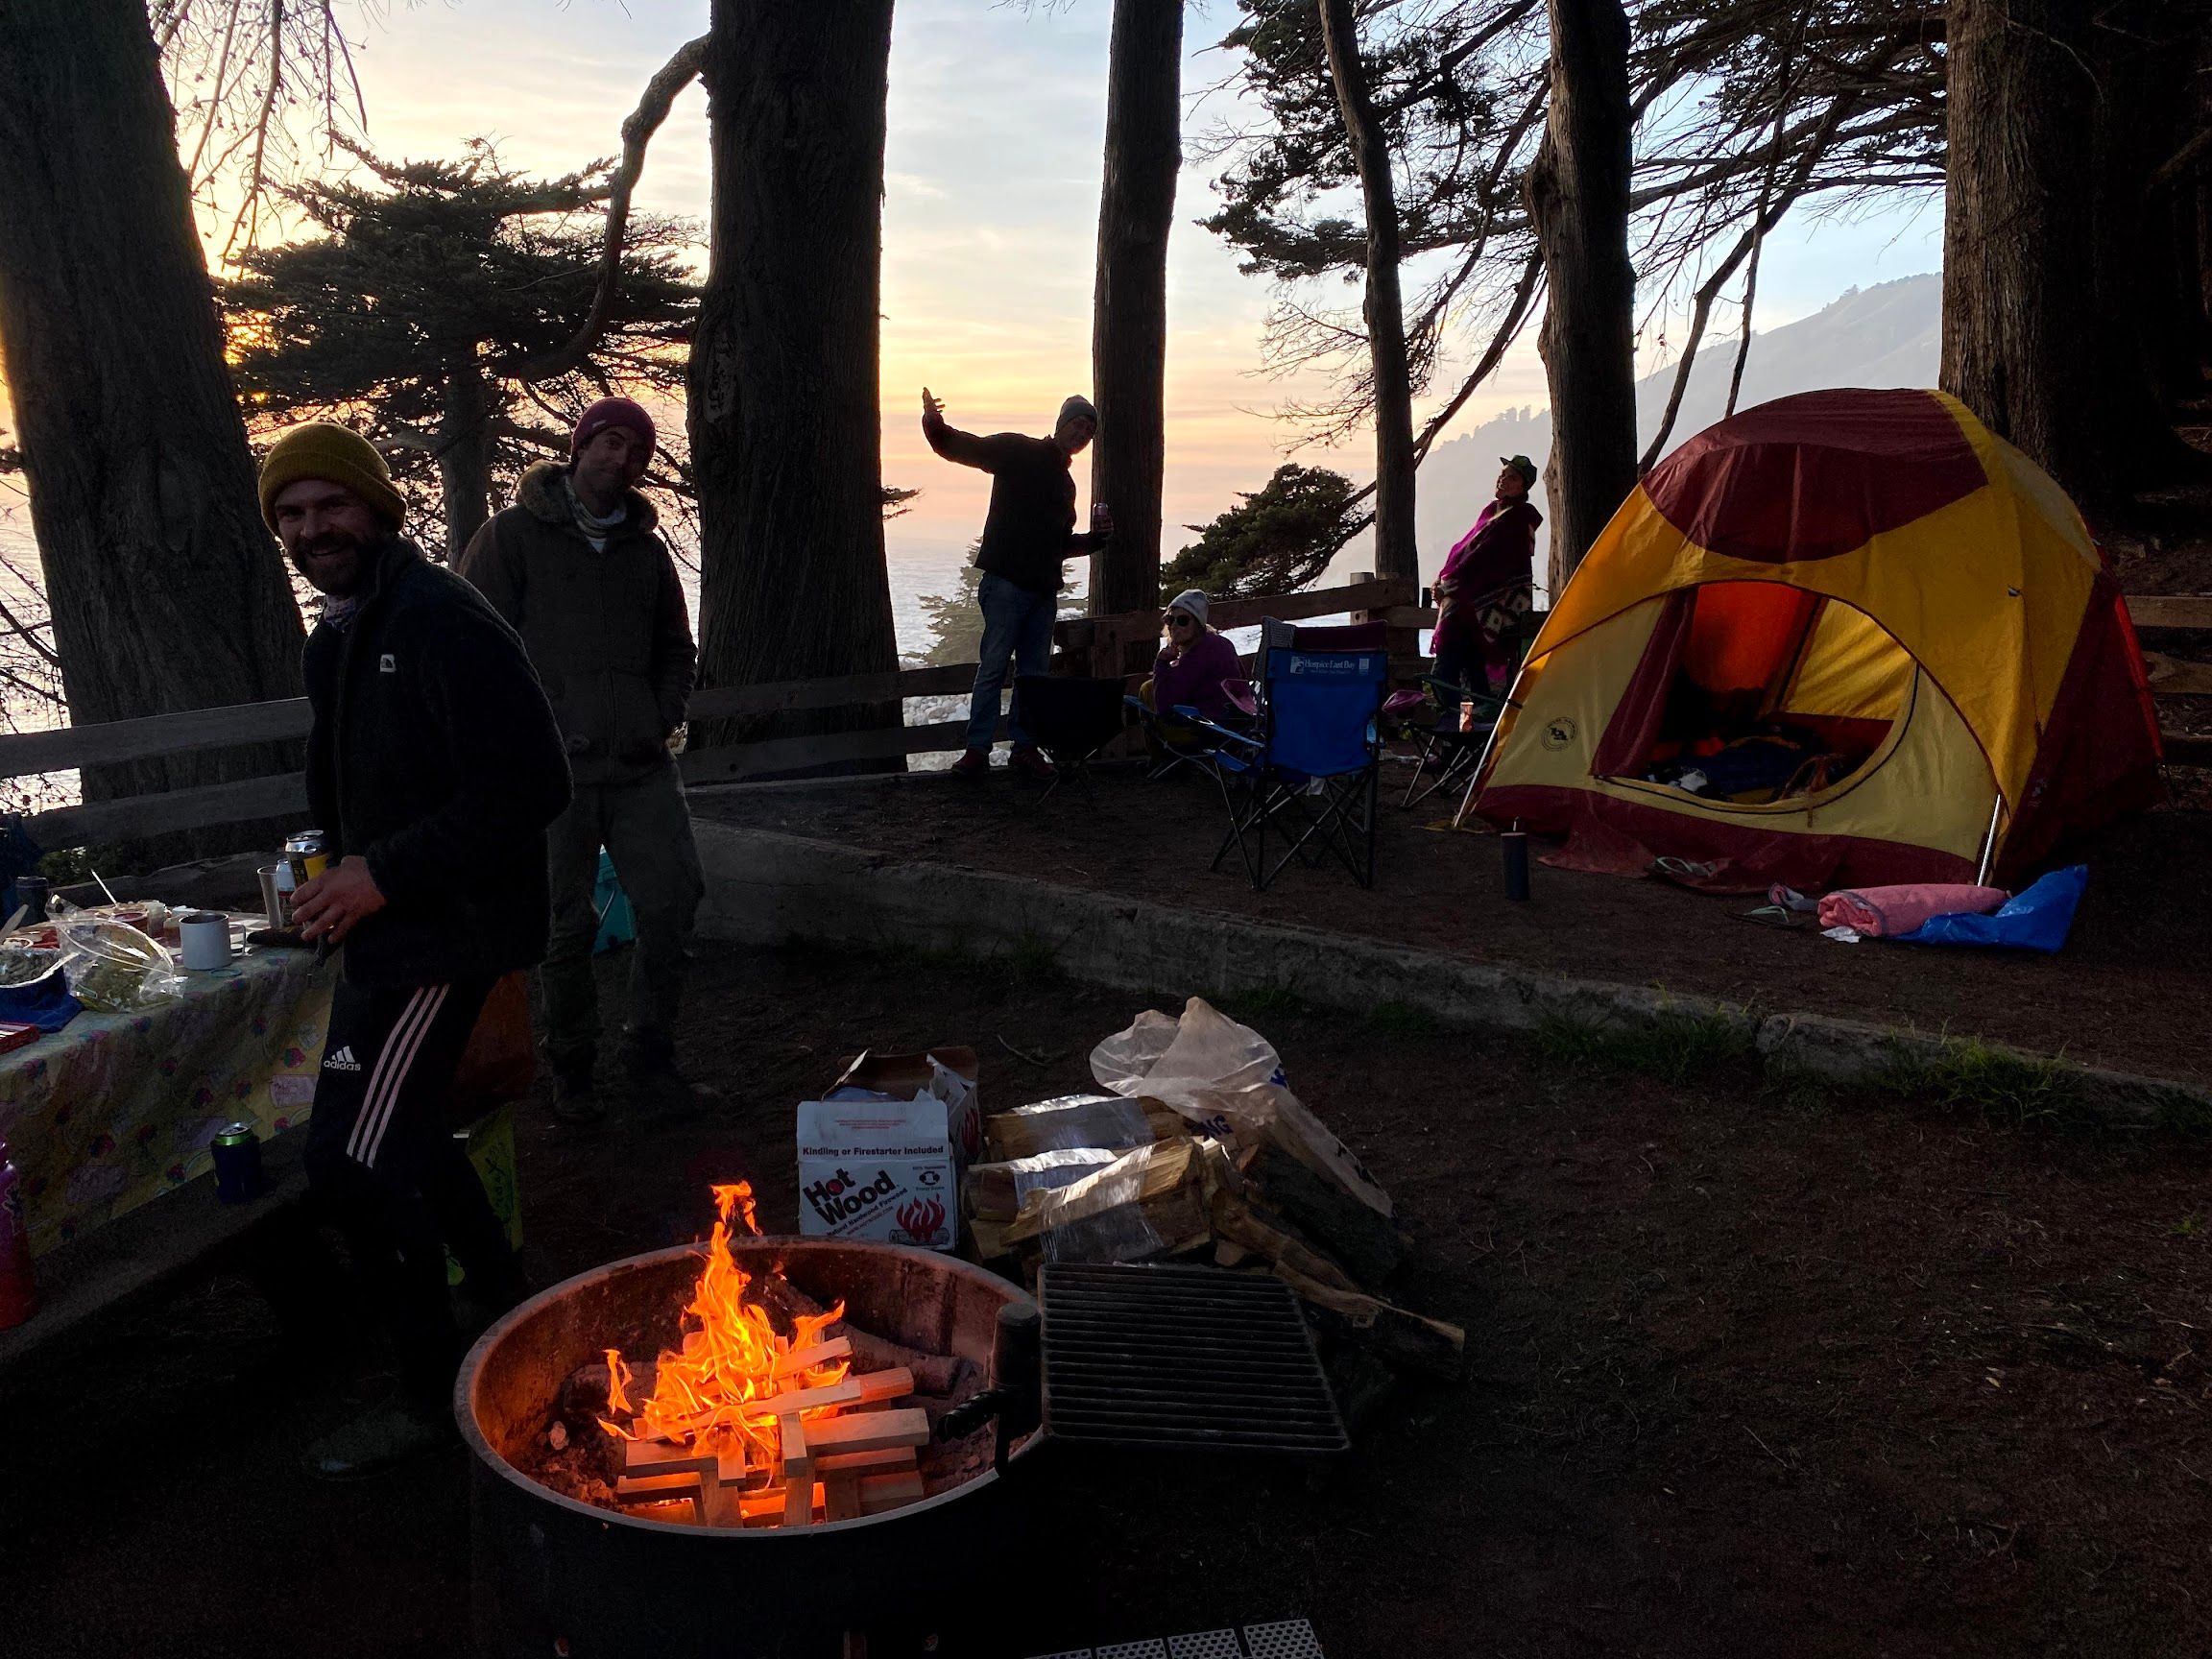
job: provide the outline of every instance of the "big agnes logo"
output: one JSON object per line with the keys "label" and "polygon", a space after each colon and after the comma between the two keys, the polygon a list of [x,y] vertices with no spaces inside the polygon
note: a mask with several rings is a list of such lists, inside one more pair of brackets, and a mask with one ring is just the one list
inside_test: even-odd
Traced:
{"label": "big agnes logo", "polygon": [[900,1207],[896,1213],[896,1219],[910,1238],[933,1238],[946,1219],[946,1211],[942,1202],[934,1198],[917,1198]]}
{"label": "big agnes logo", "polygon": [[803,1189],[803,1197],[826,1222],[837,1223],[861,1214],[896,1191],[897,1186],[891,1171],[883,1170],[872,1181],[863,1184],[843,1167],[838,1167],[830,1177]]}

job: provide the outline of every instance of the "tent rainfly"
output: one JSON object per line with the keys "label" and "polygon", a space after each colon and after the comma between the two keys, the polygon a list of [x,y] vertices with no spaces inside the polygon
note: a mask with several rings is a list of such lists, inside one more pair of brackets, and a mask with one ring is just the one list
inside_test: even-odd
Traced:
{"label": "tent rainfly", "polygon": [[2115,579],[2075,507],[2053,480],[1948,395],[1916,390],[1834,390],[1791,397],[1746,410],[1690,440],[1651,471],[1609,522],[1534,639],[1471,805],[1486,819],[1567,838],[1554,864],[1638,875],[1662,855],[1717,867],[1701,878],[1724,889],[1972,879],[1985,867],[2008,882],[2032,869],[2062,838],[2158,799],[2158,729],[2138,645]]}

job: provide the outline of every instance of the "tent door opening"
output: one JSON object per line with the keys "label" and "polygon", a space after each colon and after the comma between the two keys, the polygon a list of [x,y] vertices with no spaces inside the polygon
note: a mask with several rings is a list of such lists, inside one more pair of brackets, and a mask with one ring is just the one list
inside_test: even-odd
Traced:
{"label": "tent door opening", "polygon": [[1849,605],[1781,582],[1727,581],[1680,589],[1668,596],[1666,606],[1593,759],[1593,776],[1676,790],[1713,805],[1764,806],[1824,795],[1865,771],[1892,747],[1890,739],[1910,711],[1917,666],[1909,653],[1870,616]]}

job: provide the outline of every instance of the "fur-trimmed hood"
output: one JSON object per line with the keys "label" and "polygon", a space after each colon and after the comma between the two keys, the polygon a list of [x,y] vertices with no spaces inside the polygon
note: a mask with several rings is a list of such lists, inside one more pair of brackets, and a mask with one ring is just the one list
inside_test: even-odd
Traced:
{"label": "fur-trimmed hood", "polygon": [[[557,526],[574,524],[570,494],[566,487],[568,465],[552,461],[541,461],[526,470],[517,493],[517,503],[544,522]],[[624,529],[650,533],[657,528],[658,513],[649,500],[635,488],[626,488],[622,496],[629,515]]]}

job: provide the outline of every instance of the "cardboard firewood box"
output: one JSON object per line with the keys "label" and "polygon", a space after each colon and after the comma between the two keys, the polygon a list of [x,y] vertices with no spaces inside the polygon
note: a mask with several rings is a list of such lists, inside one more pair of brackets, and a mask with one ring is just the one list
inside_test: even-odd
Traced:
{"label": "cardboard firewood box", "polygon": [[797,1118],[801,1235],[871,1239],[950,1251],[960,1238],[959,1172],[980,1144],[976,1055],[965,1046],[943,1046],[920,1053],[864,1053],[849,1064],[823,1098],[800,1103]]}

